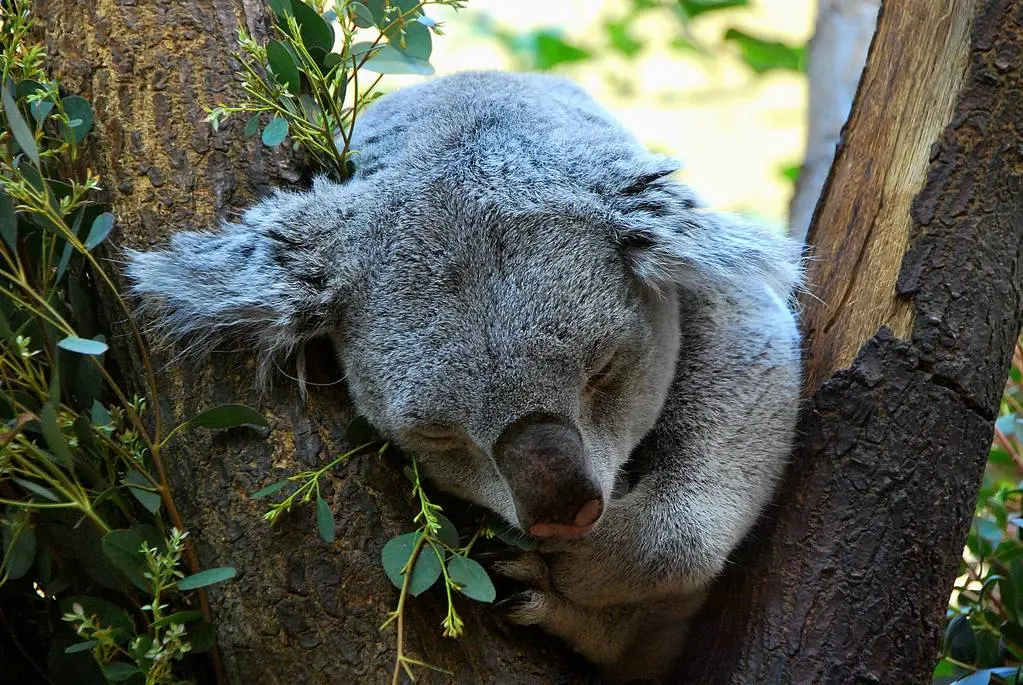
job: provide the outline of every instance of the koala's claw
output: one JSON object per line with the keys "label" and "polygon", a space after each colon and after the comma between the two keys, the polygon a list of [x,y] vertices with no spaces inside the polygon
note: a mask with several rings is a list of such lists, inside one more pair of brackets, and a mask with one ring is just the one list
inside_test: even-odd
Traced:
{"label": "koala's claw", "polygon": [[507,620],[513,623],[525,626],[544,625],[553,608],[552,604],[558,600],[548,593],[529,590],[515,594],[502,601],[502,606],[506,608],[504,613]]}
{"label": "koala's claw", "polygon": [[534,553],[526,553],[509,560],[498,562],[493,565],[494,570],[498,573],[513,580],[521,582],[539,590],[546,591],[550,590],[549,571],[546,563],[540,554]]}

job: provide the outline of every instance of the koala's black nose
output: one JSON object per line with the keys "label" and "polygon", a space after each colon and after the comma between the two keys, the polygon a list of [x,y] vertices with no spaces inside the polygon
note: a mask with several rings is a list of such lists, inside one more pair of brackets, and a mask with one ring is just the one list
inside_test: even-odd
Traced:
{"label": "koala's black nose", "polygon": [[498,467],[508,482],[513,494],[520,525],[536,537],[580,537],[586,534],[603,512],[603,500],[601,490],[588,463],[580,433],[570,419],[554,414],[535,412],[521,417],[506,427],[495,445],[494,456]]}

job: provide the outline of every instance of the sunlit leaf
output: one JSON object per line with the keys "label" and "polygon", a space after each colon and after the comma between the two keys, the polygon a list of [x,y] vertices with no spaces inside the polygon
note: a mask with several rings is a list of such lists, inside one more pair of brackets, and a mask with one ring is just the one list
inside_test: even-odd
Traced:
{"label": "sunlit leaf", "polygon": [[289,125],[286,119],[278,117],[274,117],[266,126],[263,131],[261,139],[264,145],[268,147],[275,147],[281,144],[287,135],[289,130]]}
{"label": "sunlit leaf", "polygon": [[781,42],[762,39],[737,29],[731,28],[725,33],[724,40],[738,45],[744,62],[754,71],[758,73],[763,73],[773,70],[803,71],[805,69],[806,51],[805,46],[791,46]]}
{"label": "sunlit leaf", "polygon": [[334,31],[330,24],[317,13],[317,11],[301,0],[291,0],[292,10],[299,27],[301,39],[307,48],[318,47],[329,53],[333,48],[334,40]]}
{"label": "sunlit leaf", "polygon": [[97,356],[103,354],[108,350],[108,346],[102,341],[81,338],[73,336],[70,336],[61,340],[57,343],[60,348],[80,354]]}
{"label": "sunlit leaf", "polygon": [[424,60],[413,57],[389,44],[380,46],[365,63],[363,68],[374,73],[387,74],[400,74],[431,75],[435,72],[433,66]]}

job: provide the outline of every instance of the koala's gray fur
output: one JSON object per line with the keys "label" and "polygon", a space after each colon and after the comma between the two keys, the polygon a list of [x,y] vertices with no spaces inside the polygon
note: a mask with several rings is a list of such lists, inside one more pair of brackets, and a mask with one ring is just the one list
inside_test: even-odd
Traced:
{"label": "koala's gray fur", "polygon": [[[591,530],[572,517],[553,519],[572,535],[547,542],[502,570],[532,585],[511,616],[519,622],[540,625],[619,678],[663,676],[682,643],[687,619],[700,607],[704,592],[767,503],[792,446],[800,383],[799,339],[790,300],[802,276],[799,247],[736,217],[697,207],[693,194],[669,177],[677,164],[647,152],[586,94],[566,81],[547,76],[467,72],[387,95],[371,106],[356,126],[357,174],[344,185],[318,180],[309,192],[279,192],[213,233],[177,233],[163,251],[131,252],[128,272],[136,292],[168,335],[207,348],[230,336],[248,337],[268,357],[290,354],[312,336],[331,335],[357,409],[387,436],[418,455],[435,486],[484,506],[524,529],[558,507],[562,484],[592,487],[604,512]],[[496,448],[517,419],[556,416],[536,434],[515,433],[521,444],[511,457]],[[570,465],[545,472],[544,449]],[[632,487],[612,493],[625,475]],[[586,463],[569,464],[578,452]]]}

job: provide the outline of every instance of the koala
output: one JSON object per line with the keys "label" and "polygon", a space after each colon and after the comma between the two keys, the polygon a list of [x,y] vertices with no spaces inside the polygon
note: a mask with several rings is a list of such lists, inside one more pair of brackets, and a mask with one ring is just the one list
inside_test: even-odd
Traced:
{"label": "koala", "polygon": [[647,151],[586,93],[566,80],[545,75],[463,72],[390,93],[369,106],[355,129],[356,170],[343,185],[320,178],[305,192],[277,192],[213,231],[177,233],[162,250],[128,253],[127,273],[144,311],[163,335],[203,351],[234,337],[249,341],[266,361],[295,354],[312,337],[330,337],[356,409],[389,439],[417,456],[426,477],[439,489],[482,506],[540,541],[538,548],[502,565],[500,570],[530,588],[510,603],[510,620],[544,628],[619,680],[664,678],[678,654],[689,622],[706,591],[767,504],[793,445],[801,379],[800,341],[792,297],[802,280],[801,247],[738,217],[704,208],[692,191],[671,177],[679,163]]}

